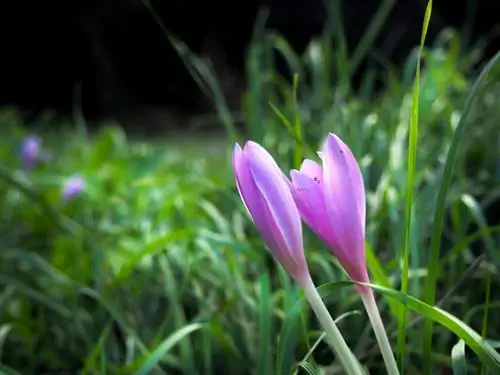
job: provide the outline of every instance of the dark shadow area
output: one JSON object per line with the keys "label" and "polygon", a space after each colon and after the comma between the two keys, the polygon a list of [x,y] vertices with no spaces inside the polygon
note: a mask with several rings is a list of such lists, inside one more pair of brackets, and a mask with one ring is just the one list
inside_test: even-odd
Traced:
{"label": "dark shadow area", "polygon": [[[9,2],[2,6],[4,33],[2,81],[0,92],[0,105],[15,105],[29,117],[49,108],[63,115],[70,115],[80,106],[87,121],[120,115],[134,124],[152,121],[160,127],[184,127],[186,117],[211,111],[211,101],[203,95],[174,49],[142,2],[135,0],[124,2],[108,0],[100,2],[29,1]],[[298,52],[302,52],[312,38],[321,34],[328,12],[323,1],[285,0],[194,2],[154,0],[151,4],[167,29],[196,53],[206,55],[213,61],[233,108],[239,108],[241,95],[245,87],[245,55],[259,9],[266,7],[269,12],[267,27],[284,35]],[[452,27],[462,31],[466,47],[480,38],[489,36],[498,24],[500,2],[492,0],[471,1],[467,0],[453,1],[435,1],[428,41],[432,43],[443,28]],[[405,0],[396,3],[374,45],[391,62],[399,67],[412,48],[419,43],[425,2],[418,0]],[[343,24],[349,52],[358,44],[381,1],[352,0],[341,4]],[[368,67],[374,65],[368,57],[352,79],[356,88]],[[494,37],[483,57],[484,61],[500,48],[499,37]],[[278,68],[286,75],[286,70],[278,58]]]}

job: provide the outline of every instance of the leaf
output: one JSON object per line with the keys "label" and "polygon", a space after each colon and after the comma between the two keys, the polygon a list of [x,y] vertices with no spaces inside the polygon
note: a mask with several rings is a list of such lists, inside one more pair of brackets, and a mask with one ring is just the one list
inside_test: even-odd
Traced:
{"label": "leaf", "polygon": [[455,375],[468,375],[467,366],[465,355],[465,343],[463,340],[459,340],[458,343],[453,346],[451,353],[453,373]]}
{"label": "leaf", "polygon": [[202,323],[193,323],[182,328],[178,330],[174,333],[168,337],[154,350],[146,357],[143,360],[138,370],[133,373],[136,375],[145,375],[149,374],[152,369],[159,364],[163,357],[177,344],[184,338],[193,332],[203,327]]}
{"label": "leaf", "polygon": [[[471,111],[472,105],[479,93],[480,88],[484,82],[488,74],[500,59],[500,51],[486,64],[479,76],[474,83],[467,97],[463,112],[454,134],[451,145],[446,158],[446,162],[444,167],[437,199],[431,239],[428,274],[426,280],[424,300],[430,304],[434,304],[436,297],[435,293],[437,280],[441,262],[439,258],[447,200],[446,199],[452,178],[455,162],[458,157],[458,152],[460,143],[466,131],[466,119]],[[424,363],[426,355],[430,361],[432,342],[433,321],[427,321],[424,330]]]}
{"label": "leaf", "polygon": [[[453,315],[437,307],[431,306],[423,302],[416,298],[398,291],[381,286],[370,284],[357,283],[352,281],[339,281],[323,285],[317,289],[323,298],[335,292],[340,288],[358,284],[367,286],[380,293],[400,303],[405,305],[410,309],[431,320],[440,324],[445,327],[456,335],[474,352],[485,366],[488,367],[493,374],[500,374],[500,356],[490,344],[487,340],[483,340],[480,335],[465,323]],[[301,297],[290,311],[285,320],[279,339],[276,373],[285,374],[290,374],[290,368],[285,359],[294,353],[287,352],[287,339],[292,334],[299,321],[300,313],[306,302],[305,298]]]}

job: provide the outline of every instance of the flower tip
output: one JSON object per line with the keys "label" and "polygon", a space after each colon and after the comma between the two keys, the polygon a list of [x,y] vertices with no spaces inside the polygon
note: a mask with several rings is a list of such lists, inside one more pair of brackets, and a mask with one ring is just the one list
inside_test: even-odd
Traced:
{"label": "flower tip", "polygon": [[244,150],[249,152],[253,152],[262,153],[268,154],[267,150],[264,149],[261,145],[254,141],[250,140],[248,141],[247,141],[244,147]]}
{"label": "flower tip", "polygon": [[241,147],[238,143],[235,143],[232,154],[232,160],[233,168],[236,169],[240,162],[242,155],[243,151]]}
{"label": "flower tip", "polygon": [[293,169],[291,170],[290,171],[290,178],[292,182],[293,185],[294,180],[296,180],[298,175],[302,174],[301,173],[299,170]]}

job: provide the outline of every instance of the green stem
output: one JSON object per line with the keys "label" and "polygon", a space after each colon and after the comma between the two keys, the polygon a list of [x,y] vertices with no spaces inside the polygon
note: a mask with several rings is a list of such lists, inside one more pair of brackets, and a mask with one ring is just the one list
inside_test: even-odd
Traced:
{"label": "green stem", "polygon": [[388,375],[399,375],[398,367],[386,332],[380,314],[375,298],[374,294],[372,289],[367,287],[360,287],[359,292],[360,290],[361,297],[366,310],[380,348],[382,356],[387,368]]}
{"label": "green stem", "polygon": [[359,363],[349,348],[342,335],[323,302],[312,280],[310,278],[302,283],[301,286],[308,300],[320,323],[325,331],[326,337],[345,370],[348,375],[363,375],[363,372]]}

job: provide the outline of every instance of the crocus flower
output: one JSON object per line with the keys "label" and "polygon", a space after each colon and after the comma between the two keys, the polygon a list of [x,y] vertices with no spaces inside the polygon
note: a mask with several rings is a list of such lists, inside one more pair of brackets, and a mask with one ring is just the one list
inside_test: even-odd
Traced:
{"label": "crocus flower", "polygon": [[27,136],[23,141],[21,145],[20,155],[21,159],[22,166],[24,170],[30,170],[36,166],[42,156],[42,141],[39,137],[35,136]]}
{"label": "crocus flower", "polygon": [[63,200],[68,201],[75,198],[82,192],[86,185],[84,180],[80,175],[76,175],[69,178],[64,185],[62,191],[62,196]]}
{"label": "crocus flower", "polygon": [[[330,248],[352,280],[360,282],[369,282],[365,258],[365,220],[366,210],[365,193],[363,179],[359,166],[353,154],[344,142],[334,134],[330,133],[319,155],[322,160],[322,166],[311,160],[305,160],[299,171],[291,170],[292,184],[292,193],[303,220]],[[398,375],[399,371],[379,312],[373,292],[369,287],[357,286],[359,292],[377,338],[389,375]]]}
{"label": "crocus flower", "polygon": [[292,196],[289,183],[271,155],[262,147],[254,142],[248,141],[243,150],[237,143],[234,148],[232,163],[238,190],[241,198],[258,230],[276,258],[290,275],[294,279],[300,284],[310,277],[303,249],[301,221],[299,212]]}
{"label": "crocus flower", "polygon": [[290,183],[269,153],[257,143],[248,141],[243,149],[236,143],[233,154],[233,168],[239,193],[253,221],[260,232],[263,238],[278,260],[290,275],[301,287],[320,322],[325,329],[328,340],[346,371],[350,375],[362,375],[359,364],[347,345],[342,335],[325,306],[310,276],[304,254],[303,248],[301,222],[300,215],[292,195]]}
{"label": "crocus flower", "polygon": [[305,159],[299,171],[291,170],[292,186],[292,193],[302,218],[306,223],[331,249],[352,280],[363,282],[369,282],[366,268],[365,255],[365,194],[362,174],[354,156],[350,150],[339,137],[330,133],[327,138],[322,150],[319,154],[322,161],[322,166],[311,160]]}

